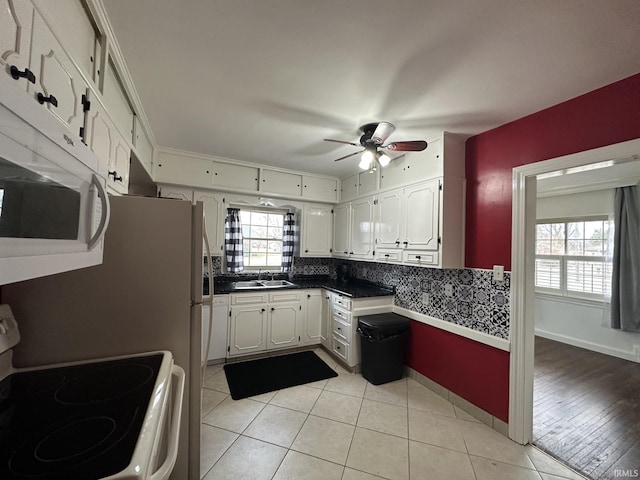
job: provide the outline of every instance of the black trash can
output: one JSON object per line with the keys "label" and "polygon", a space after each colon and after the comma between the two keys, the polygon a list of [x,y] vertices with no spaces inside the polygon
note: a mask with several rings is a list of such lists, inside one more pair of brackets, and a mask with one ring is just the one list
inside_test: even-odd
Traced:
{"label": "black trash can", "polygon": [[357,330],[361,340],[361,364],[362,376],[372,384],[377,385],[400,379],[403,375],[405,350],[409,332],[409,318],[393,313],[384,313],[382,314],[370,315],[359,317]]}

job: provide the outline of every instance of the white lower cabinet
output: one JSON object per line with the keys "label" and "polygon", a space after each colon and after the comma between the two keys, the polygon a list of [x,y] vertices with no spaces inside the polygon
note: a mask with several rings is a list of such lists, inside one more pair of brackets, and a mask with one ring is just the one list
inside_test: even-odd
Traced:
{"label": "white lower cabinet", "polygon": [[298,328],[297,330],[298,319],[301,315],[301,303],[294,303],[292,304],[277,304],[269,306],[268,319],[268,334],[267,349],[273,349],[298,346],[299,342]]}
{"label": "white lower cabinet", "polygon": [[320,329],[320,340],[322,345],[328,349],[331,349],[331,324],[332,320],[331,309],[331,299],[330,292],[323,290],[321,292],[321,299],[322,303],[321,306]]}
{"label": "white lower cabinet", "polygon": [[267,346],[266,338],[267,336],[267,315],[265,305],[253,305],[231,306],[231,311],[229,327],[229,336],[228,355],[231,356],[255,353],[266,350]]}
{"label": "white lower cabinet", "polygon": [[305,297],[303,305],[303,314],[299,323],[300,327],[300,345],[308,345],[322,343],[323,334],[323,299],[324,301],[323,291],[319,289],[305,290]]}

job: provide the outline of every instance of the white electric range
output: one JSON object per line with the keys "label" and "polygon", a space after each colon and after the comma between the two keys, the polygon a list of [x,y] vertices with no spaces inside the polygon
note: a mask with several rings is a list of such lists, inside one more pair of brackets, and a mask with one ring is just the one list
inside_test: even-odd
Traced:
{"label": "white electric range", "polygon": [[15,369],[12,364],[12,350],[20,341],[18,325],[8,305],[0,305],[0,479],[19,479],[59,480],[128,479],[164,480],[169,477],[176,461],[185,377],[184,371],[173,363],[173,355],[167,351],[147,352],[139,354],[23,369]]}

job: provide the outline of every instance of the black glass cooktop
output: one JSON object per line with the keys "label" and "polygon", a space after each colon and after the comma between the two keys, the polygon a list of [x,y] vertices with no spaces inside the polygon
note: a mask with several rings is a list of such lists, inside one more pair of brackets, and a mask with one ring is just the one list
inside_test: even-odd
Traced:
{"label": "black glass cooktop", "polygon": [[0,382],[0,479],[81,480],[99,479],[120,472],[129,465],[163,358],[162,353],[81,365],[16,373]]}

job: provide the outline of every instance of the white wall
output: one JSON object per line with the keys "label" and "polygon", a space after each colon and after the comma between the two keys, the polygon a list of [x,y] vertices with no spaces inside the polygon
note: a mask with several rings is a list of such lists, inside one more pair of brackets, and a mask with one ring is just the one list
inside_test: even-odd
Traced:
{"label": "white wall", "polygon": [[[603,305],[596,302],[584,302],[563,298],[555,298],[549,295],[536,295],[535,306],[535,322],[536,335],[633,361],[640,362],[640,334],[617,331],[604,326],[603,317]],[[537,218],[541,219],[596,215],[609,215],[613,213],[613,188],[579,193],[538,198],[537,205]]]}
{"label": "white wall", "polygon": [[537,219],[562,218],[577,216],[600,215],[608,215],[613,213],[613,206],[614,190],[611,189],[586,192],[538,198],[537,203]]}
{"label": "white wall", "polygon": [[619,331],[603,326],[603,306],[595,304],[591,305],[586,304],[572,303],[567,300],[554,300],[537,295],[535,301],[535,331],[536,335],[632,361],[640,362],[640,334]]}

